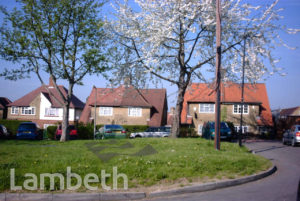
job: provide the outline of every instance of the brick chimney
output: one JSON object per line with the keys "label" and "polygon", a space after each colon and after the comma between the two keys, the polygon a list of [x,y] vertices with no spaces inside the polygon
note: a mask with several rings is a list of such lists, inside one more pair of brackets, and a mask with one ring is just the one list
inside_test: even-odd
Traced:
{"label": "brick chimney", "polygon": [[54,82],[51,76],[49,78],[49,87],[54,87]]}

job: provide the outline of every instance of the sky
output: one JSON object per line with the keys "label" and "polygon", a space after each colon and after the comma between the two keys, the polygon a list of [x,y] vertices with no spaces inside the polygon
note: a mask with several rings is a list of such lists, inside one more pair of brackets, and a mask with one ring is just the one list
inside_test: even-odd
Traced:
{"label": "sky", "polygon": [[[284,33],[280,33],[283,40],[292,47],[296,47],[296,50],[290,50],[284,47],[276,47],[273,53],[282,60],[277,64],[285,69],[283,71],[287,76],[282,76],[278,74],[273,75],[265,81],[271,109],[279,109],[300,106],[300,33],[295,35],[291,35]],[[40,86],[40,82],[35,74],[31,74],[31,78],[14,81],[6,80],[2,77],[0,77],[0,97],[6,97],[13,101],[18,99]],[[280,14],[284,17],[278,23],[284,25],[288,28],[293,28],[300,29],[300,0],[280,0],[276,8],[283,8],[283,10]],[[74,88],[74,94],[80,99],[85,102],[91,91],[93,86],[100,87],[107,87],[108,83],[102,76],[86,76],[83,80],[84,85],[80,86],[76,85]],[[167,91],[169,108],[175,105],[176,97],[176,87],[163,83],[163,84],[157,86],[167,88]],[[9,9],[13,8],[15,5],[14,1],[0,0],[0,5],[7,7]],[[0,60],[0,71],[7,67],[7,68],[18,65],[1,60]],[[48,75],[44,74],[43,77],[45,82],[48,83]],[[263,1],[254,0],[249,1],[258,4]],[[271,3],[271,0],[264,0],[264,3]],[[58,84],[63,84],[67,86],[65,82],[59,81]],[[0,14],[0,23],[1,21],[3,16]],[[109,4],[106,8],[110,9]]]}

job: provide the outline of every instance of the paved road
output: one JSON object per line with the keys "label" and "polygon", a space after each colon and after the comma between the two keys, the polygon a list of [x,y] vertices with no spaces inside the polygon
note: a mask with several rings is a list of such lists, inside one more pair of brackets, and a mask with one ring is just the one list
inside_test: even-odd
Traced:
{"label": "paved road", "polygon": [[246,146],[253,150],[258,154],[272,160],[278,169],[274,174],[264,179],[237,186],[222,189],[199,193],[188,194],[166,198],[151,199],[152,201],[165,200],[180,201],[184,200],[191,201],[196,201],[200,200],[207,201],[300,201],[300,147],[283,146],[280,142],[252,142],[246,143]]}

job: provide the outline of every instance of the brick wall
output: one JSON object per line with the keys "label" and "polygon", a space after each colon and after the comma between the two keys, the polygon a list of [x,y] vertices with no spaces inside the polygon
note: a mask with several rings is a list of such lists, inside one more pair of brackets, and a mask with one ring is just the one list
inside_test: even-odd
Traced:
{"label": "brick wall", "polygon": [[[203,125],[204,122],[211,121],[215,121],[215,113],[199,113],[199,105],[198,103],[196,104],[189,104],[189,109],[188,107],[189,115],[191,115],[192,116],[196,131],[198,132],[198,124]],[[259,114],[259,106],[257,105],[249,105],[248,110],[249,108],[248,114],[243,114],[243,124],[244,126],[248,126],[248,131],[253,133],[256,134],[258,133],[256,118]],[[233,105],[223,105],[225,104],[221,105],[221,120],[232,122],[235,126],[239,126],[240,124],[240,114],[234,114],[233,111]],[[196,111],[194,111],[194,108],[196,108]]]}
{"label": "brick wall", "polygon": [[[130,125],[148,125],[148,120],[150,120],[150,108],[142,108],[142,116],[140,117],[134,117],[128,116],[128,108],[124,107],[113,107],[113,115],[111,116],[100,116],[99,113],[100,115],[99,107],[97,107],[96,112],[96,124],[111,124]],[[94,117],[94,107],[92,107],[91,110],[91,117]]]}

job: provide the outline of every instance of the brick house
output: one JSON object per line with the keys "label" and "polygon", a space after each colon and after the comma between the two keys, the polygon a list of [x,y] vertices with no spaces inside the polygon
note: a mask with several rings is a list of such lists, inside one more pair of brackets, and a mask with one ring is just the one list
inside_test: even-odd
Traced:
{"label": "brick house", "polygon": [[[203,123],[207,121],[215,121],[215,94],[212,89],[208,84],[200,83],[193,83],[187,90],[184,97],[184,101],[181,119],[181,123],[195,127],[196,132],[201,135]],[[258,134],[270,129],[273,125],[272,114],[270,108],[265,84],[256,84],[254,85],[246,83],[244,90],[243,125],[243,133],[247,132],[255,134]],[[231,83],[221,83],[221,121],[232,122],[236,130],[239,130],[241,110],[242,110],[241,103],[241,88],[239,84]]]}
{"label": "brick house", "polygon": [[[63,118],[63,108],[57,100],[61,101],[62,100],[59,94],[54,87],[52,80],[49,80],[49,85],[41,86],[17,100],[13,102],[8,105],[8,119],[27,120],[37,123],[41,128],[45,128],[49,125],[53,125],[57,123],[61,123]],[[83,109],[84,105],[77,97],[73,95],[71,99],[69,114],[69,120],[71,124],[78,120],[79,120],[81,113]],[[68,91],[64,86],[60,85],[58,86],[65,96],[67,95]],[[47,91],[46,86],[48,89]]]}
{"label": "brick house", "polygon": [[85,107],[80,118],[80,122],[86,123],[94,121],[95,109],[95,103],[96,105],[96,124],[109,124],[132,125],[138,125],[161,126],[166,124],[167,118],[167,113],[168,107],[167,103],[166,90],[164,89],[137,89],[131,86],[122,85],[117,88],[93,88],[90,95],[87,100]]}
{"label": "brick house", "polygon": [[7,117],[7,111],[8,107],[7,105],[12,102],[7,98],[5,97],[0,97],[0,119],[6,119]]}

